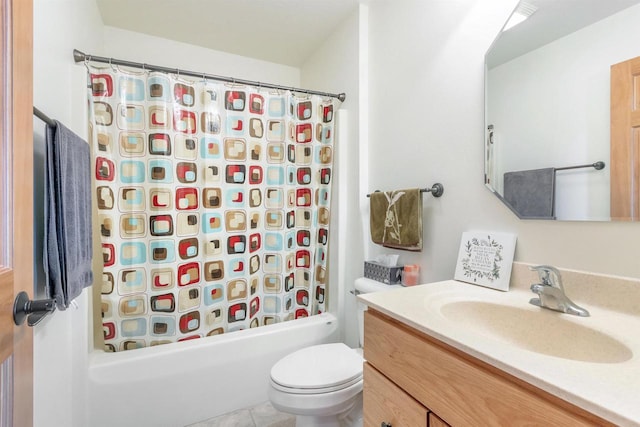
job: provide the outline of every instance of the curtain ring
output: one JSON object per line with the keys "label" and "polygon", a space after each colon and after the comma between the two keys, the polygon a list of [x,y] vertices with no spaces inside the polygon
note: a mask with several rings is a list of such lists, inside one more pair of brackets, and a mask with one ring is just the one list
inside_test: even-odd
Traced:
{"label": "curtain ring", "polygon": [[87,77],[87,87],[88,89],[92,89],[93,88],[92,79],[92,75],[91,70],[89,66],[89,61],[86,55],[85,54],[84,60],[84,64],[86,69]]}

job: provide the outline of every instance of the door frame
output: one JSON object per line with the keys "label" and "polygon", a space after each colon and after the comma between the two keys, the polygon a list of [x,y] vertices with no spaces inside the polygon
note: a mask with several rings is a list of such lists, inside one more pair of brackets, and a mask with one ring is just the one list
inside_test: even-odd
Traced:
{"label": "door frame", "polygon": [[5,290],[0,306],[0,334],[12,336],[13,352],[13,426],[33,426],[33,330],[25,324],[16,327],[13,322],[13,299],[18,292],[24,290],[32,297],[33,293],[33,130],[33,0],[1,0],[1,23],[0,50],[2,65],[0,92],[2,129],[0,133],[0,190],[2,194],[0,204],[0,264]]}

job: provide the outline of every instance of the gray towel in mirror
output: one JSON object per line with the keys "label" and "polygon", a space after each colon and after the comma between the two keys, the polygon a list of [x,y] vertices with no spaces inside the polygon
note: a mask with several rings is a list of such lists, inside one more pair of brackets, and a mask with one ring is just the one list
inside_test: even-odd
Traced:
{"label": "gray towel in mirror", "polygon": [[533,219],[555,219],[555,168],[544,168],[542,169],[528,170],[508,172],[504,174],[504,198],[509,205],[520,218]]}

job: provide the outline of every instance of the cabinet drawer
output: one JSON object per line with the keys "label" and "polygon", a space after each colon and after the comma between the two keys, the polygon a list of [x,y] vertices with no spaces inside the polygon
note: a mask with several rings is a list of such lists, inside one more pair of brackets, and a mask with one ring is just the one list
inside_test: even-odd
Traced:
{"label": "cabinet drawer", "polygon": [[530,385],[464,353],[404,325],[370,308],[365,314],[365,359],[378,370],[401,388],[452,426],[477,425],[494,426],[543,425],[569,425],[573,426],[592,425],[603,426],[611,424],[586,411]]}
{"label": "cabinet drawer", "polygon": [[363,399],[364,427],[379,427],[385,422],[394,427],[412,427],[427,426],[427,409],[380,373],[368,363],[364,363],[364,382]]}

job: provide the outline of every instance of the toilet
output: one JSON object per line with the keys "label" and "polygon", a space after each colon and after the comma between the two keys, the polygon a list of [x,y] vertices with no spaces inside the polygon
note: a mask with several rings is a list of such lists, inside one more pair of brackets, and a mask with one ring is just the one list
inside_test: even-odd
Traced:
{"label": "toilet", "polygon": [[[298,350],[280,359],[271,369],[269,397],[273,407],[278,410],[296,415],[296,427],[362,427],[363,361],[361,348],[352,349],[341,342],[311,346]],[[355,281],[356,294],[398,289],[401,285],[388,285],[365,278],[360,278]],[[363,345],[364,304],[358,304],[359,346]]]}

